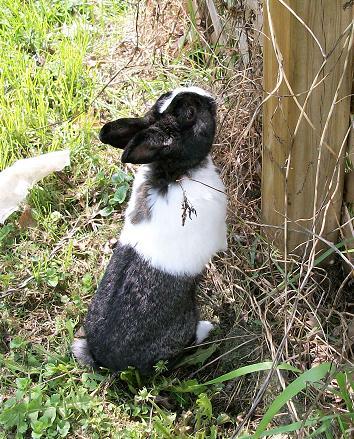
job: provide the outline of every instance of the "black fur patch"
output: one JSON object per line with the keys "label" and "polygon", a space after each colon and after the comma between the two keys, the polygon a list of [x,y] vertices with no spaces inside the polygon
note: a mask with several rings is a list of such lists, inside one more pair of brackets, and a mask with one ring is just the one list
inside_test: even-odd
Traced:
{"label": "black fur patch", "polygon": [[211,149],[215,133],[215,120],[216,108],[215,101],[210,97],[187,91],[176,95],[163,114],[158,112],[161,104],[168,95],[161,96],[152,108],[142,118],[126,118],[107,123],[100,132],[100,140],[116,147],[124,148],[122,163],[133,163],[138,164],[155,163],[168,175],[183,175],[184,171],[194,167],[207,156]]}
{"label": "black fur patch", "polygon": [[183,349],[194,341],[195,337],[198,314],[195,302],[195,291],[198,278],[186,276],[182,277],[169,274],[154,268],[146,261],[141,258],[132,247],[118,244],[110,261],[106,271],[89,309],[85,325],[85,331],[90,352],[98,364],[116,371],[123,370],[130,366],[135,366],[144,374],[152,372],[153,366],[161,359],[173,361]]}

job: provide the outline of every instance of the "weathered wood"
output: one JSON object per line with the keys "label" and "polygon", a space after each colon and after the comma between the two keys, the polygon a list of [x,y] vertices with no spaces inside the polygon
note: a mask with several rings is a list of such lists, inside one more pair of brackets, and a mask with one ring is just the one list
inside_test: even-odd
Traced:
{"label": "weathered wood", "polygon": [[[269,99],[264,103],[263,127],[262,214],[265,223],[287,229],[286,240],[284,230],[278,229],[269,235],[282,251],[295,251],[301,255],[305,249],[304,243],[313,236],[313,232],[332,242],[336,241],[340,222],[344,176],[344,158],[349,126],[352,67],[353,31],[352,27],[353,7],[343,9],[343,0],[325,0],[319,1],[297,0],[264,0],[264,78],[265,98]],[[319,241],[315,250],[325,247],[323,242]],[[284,3],[295,12],[299,19],[285,7]],[[304,107],[305,113],[301,115],[301,107]]]}
{"label": "weathered wood", "polygon": [[[341,234],[344,240],[348,259],[354,266],[354,221],[353,217],[354,207],[354,117],[353,110],[352,108],[351,123],[351,130],[349,138],[347,155],[346,159],[352,172],[348,172],[345,177],[344,192],[344,200],[342,212],[342,221]],[[351,273],[352,278],[354,278],[354,271],[349,264],[345,264],[344,267],[346,271]],[[352,96],[352,103],[354,100]]]}
{"label": "weathered wood", "polygon": [[349,162],[352,170],[346,175],[345,182],[345,201],[348,203],[352,204],[354,207],[354,115],[352,115],[352,125],[349,144],[348,154],[347,156],[348,164],[349,166]]}

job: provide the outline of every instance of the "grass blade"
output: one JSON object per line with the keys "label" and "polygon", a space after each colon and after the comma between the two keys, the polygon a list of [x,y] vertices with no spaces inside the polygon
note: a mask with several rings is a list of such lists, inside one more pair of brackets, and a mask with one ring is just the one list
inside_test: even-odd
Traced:
{"label": "grass blade", "polygon": [[272,403],[263,417],[255,433],[254,438],[256,439],[261,437],[261,435],[265,430],[268,425],[283,406],[306,387],[308,383],[316,382],[324,378],[329,373],[333,372],[333,367],[332,363],[326,362],[304,372],[284,389]]}
{"label": "grass blade", "polygon": [[[266,437],[272,437],[275,435],[294,432],[298,430],[303,427],[309,427],[314,426],[320,422],[331,420],[337,417],[337,415],[329,415],[321,418],[319,417],[308,419],[304,421],[298,421],[290,424],[279,426],[263,432],[260,436],[261,438]],[[243,435],[238,439],[252,439],[253,435]]]}
{"label": "grass blade", "polygon": [[338,384],[340,391],[339,393],[342,398],[345,402],[348,410],[352,412],[354,410],[353,405],[347,386],[349,384],[347,380],[347,374],[343,372],[341,372],[336,375],[336,380]]}
{"label": "grass blade", "polygon": [[[200,385],[204,386],[207,385],[217,384],[246,375],[247,374],[261,371],[270,370],[273,364],[271,361],[266,362],[258,363],[242,367],[222,375],[214,379]],[[300,370],[290,365],[284,363],[277,366],[277,369],[290,371],[295,372],[301,372]]]}
{"label": "grass blade", "polygon": [[217,344],[212,344],[212,345],[206,348],[201,348],[197,349],[197,351],[192,354],[185,357],[175,366],[174,367],[175,369],[182,366],[189,365],[199,365],[204,364],[207,359],[216,351],[219,345]]}

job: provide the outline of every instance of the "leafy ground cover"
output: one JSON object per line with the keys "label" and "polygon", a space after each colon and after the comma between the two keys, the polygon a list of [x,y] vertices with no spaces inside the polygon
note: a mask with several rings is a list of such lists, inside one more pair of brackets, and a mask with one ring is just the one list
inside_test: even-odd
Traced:
{"label": "leafy ground cover", "polygon": [[[138,9],[130,9],[124,1],[37,0],[0,0],[0,130],[0,169],[5,168],[17,159],[56,149],[71,148],[71,167],[42,181],[31,190],[25,209],[12,215],[0,229],[0,437],[155,438],[204,438],[231,437],[239,428],[238,437],[258,437],[297,432],[304,437],[349,437],[353,421],[352,376],[344,355],[347,344],[348,328],[339,334],[332,329],[340,327],[341,316],[332,311],[327,290],[334,291],[340,280],[328,284],[328,278],[320,270],[312,275],[309,290],[292,295],[304,275],[295,262],[286,276],[276,252],[268,247],[252,222],[256,222],[259,203],[259,173],[260,135],[258,120],[242,144],[240,134],[253,115],[261,94],[258,76],[248,83],[240,73],[226,77],[230,69],[215,48],[206,46],[195,18],[172,2],[146,2]],[[80,368],[70,356],[70,344],[85,315],[87,306],[108,261],[122,222],[122,215],[134,171],[132,167],[120,167],[118,152],[99,145],[97,131],[104,121],[142,111],[162,92],[181,83],[194,83],[211,88],[220,96],[220,126],[215,156],[228,187],[230,202],[229,229],[230,251],[210,265],[198,298],[205,314],[219,324],[212,340],[196,351],[186,351],[186,357],[176,370],[167,374],[163,363],[157,364],[154,376],[146,379],[131,369],[115,375],[104,370],[94,372]],[[293,317],[297,323],[292,331],[283,332]],[[280,364],[271,375],[273,361]],[[345,299],[345,285],[340,290]]]}

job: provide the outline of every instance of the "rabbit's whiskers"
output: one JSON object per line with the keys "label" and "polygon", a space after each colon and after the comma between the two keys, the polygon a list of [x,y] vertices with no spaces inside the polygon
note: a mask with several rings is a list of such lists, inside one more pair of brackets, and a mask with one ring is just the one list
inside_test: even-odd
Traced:
{"label": "rabbit's whiskers", "polygon": [[191,181],[196,182],[205,186],[214,190],[223,194],[227,195],[225,191],[220,190],[212,186],[198,180],[196,180],[190,177],[188,177]]}
{"label": "rabbit's whiskers", "polygon": [[[177,183],[180,183],[184,179],[186,178],[194,182],[198,183],[216,191],[223,194],[227,195],[225,191],[220,190],[212,186],[198,180],[192,178],[187,175],[186,174],[183,178],[177,179],[176,180]],[[183,189],[181,185],[182,191]]]}

